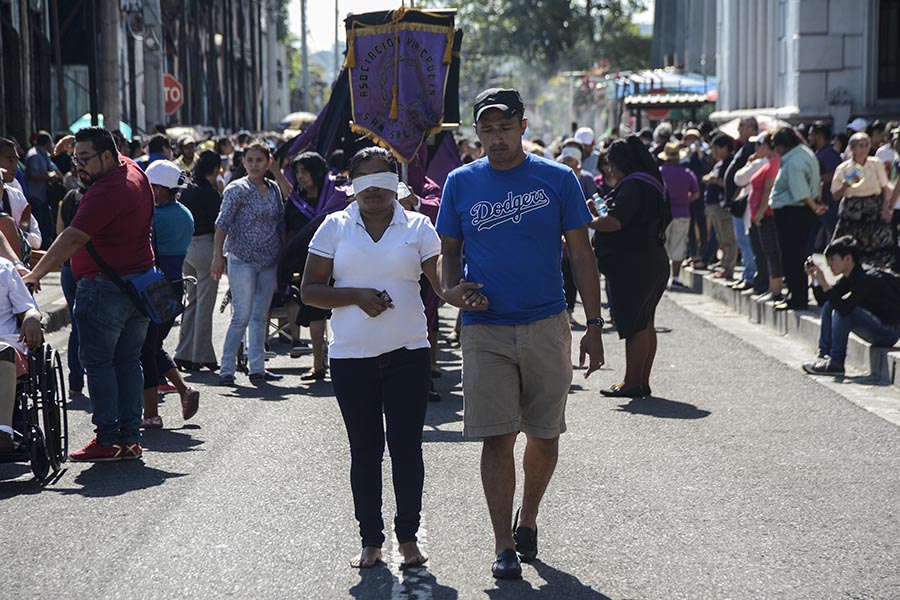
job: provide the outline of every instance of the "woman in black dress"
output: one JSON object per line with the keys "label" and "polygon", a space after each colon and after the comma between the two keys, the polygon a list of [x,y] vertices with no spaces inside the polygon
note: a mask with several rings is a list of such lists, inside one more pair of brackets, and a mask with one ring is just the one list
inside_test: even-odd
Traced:
{"label": "woman in black dress", "polygon": [[596,231],[595,249],[600,270],[607,278],[609,300],[619,338],[626,340],[626,373],[622,381],[601,392],[606,396],[621,397],[643,397],[651,394],[649,379],[657,347],[657,340],[654,323],[655,311],[666,287],[669,273],[668,258],[663,245],[665,228],[671,218],[663,182],[655,159],[637,137],[632,136],[615,142],[608,149],[602,167],[608,179],[613,179],[619,182],[606,199],[608,210],[605,216],[598,216],[590,226]]}
{"label": "woman in black dress", "polygon": [[[286,236],[288,242],[279,262],[278,283],[280,290],[292,290],[285,298],[288,309],[288,317],[296,326],[309,327],[313,358],[313,367],[300,378],[304,381],[322,381],[326,375],[325,345],[326,321],[331,315],[330,311],[304,304],[293,291],[299,282],[297,275],[302,276],[308,244],[326,215],[344,209],[351,199],[338,173],[332,171],[323,157],[315,152],[303,152],[292,159],[287,173],[279,169],[275,174],[287,199],[285,206]],[[307,351],[303,343],[296,338],[299,332],[292,329],[292,341],[291,358],[297,358]]]}

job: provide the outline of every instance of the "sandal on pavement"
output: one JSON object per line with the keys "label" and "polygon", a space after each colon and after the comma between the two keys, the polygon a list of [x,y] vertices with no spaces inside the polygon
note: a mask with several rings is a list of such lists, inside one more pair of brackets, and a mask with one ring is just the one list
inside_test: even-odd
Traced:
{"label": "sandal on pavement", "polygon": [[651,395],[650,387],[636,386],[629,388],[624,388],[613,386],[611,388],[599,390],[602,395],[607,397],[640,398]]}
{"label": "sandal on pavement", "polygon": [[522,575],[522,567],[515,549],[508,548],[500,552],[492,563],[491,570],[493,577],[497,579],[521,579]]}
{"label": "sandal on pavement", "polygon": [[184,420],[188,420],[194,416],[197,413],[199,405],[199,391],[191,387],[187,387],[184,394],[182,395],[181,400],[182,415]]}
{"label": "sandal on pavement", "polygon": [[537,527],[533,528],[522,525],[518,525],[519,519],[520,509],[517,509],[514,520],[513,531],[513,535],[515,542],[515,549],[518,556],[521,561],[526,563],[531,562],[536,559],[538,552],[537,533]]}
{"label": "sandal on pavement", "polygon": [[325,379],[326,375],[326,369],[317,369],[319,370],[311,369],[299,378],[303,381],[320,381]]}
{"label": "sandal on pavement", "polygon": [[140,425],[140,428],[145,429],[159,429],[163,428],[163,421],[159,415],[151,417],[143,418]]}

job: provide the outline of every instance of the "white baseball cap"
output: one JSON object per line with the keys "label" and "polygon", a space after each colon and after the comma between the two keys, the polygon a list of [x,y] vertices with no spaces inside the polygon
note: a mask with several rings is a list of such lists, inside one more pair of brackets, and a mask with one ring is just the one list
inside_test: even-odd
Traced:
{"label": "white baseball cap", "polygon": [[175,163],[167,160],[157,160],[147,167],[146,174],[151,184],[171,189],[184,187],[187,181],[187,177]]}
{"label": "white baseball cap", "polygon": [[867,123],[865,119],[859,117],[854,119],[847,124],[847,128],[852,130],[856,132],[864,131],[867,127]]}
{"label": "white baseball cap", "polygon": [[573,137],[580,143],[583,145],[593,145],[595,135],[593,130],[589,127],[580,127],[575,133]]}

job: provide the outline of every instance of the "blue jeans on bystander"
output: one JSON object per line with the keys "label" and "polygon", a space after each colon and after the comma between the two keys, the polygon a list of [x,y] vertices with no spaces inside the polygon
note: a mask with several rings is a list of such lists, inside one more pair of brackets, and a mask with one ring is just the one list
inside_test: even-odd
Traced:
{"label": "blue jeans on bystander", "polygon": [[220,371],[220,375],[235,375],[237,353],[246,330],[249,374],[260,374],[264,372],[264,347],[267,329],[268,314],[276,284],[276,265],[261,268],[230,254],[227,258],[227,274],[232,297],[233,314],[225,338]]}
{"label": "blue jeans on bystander", "polygon": [[75,301],[77,283],[75,279],[70,265],[66,264],[61,267],[60,282],[66,300],[70,321],[70,333],[68,341],[67,364],[69,370],[68,385],[69,390],[84,390],[85,373],[79,358],[79,345],[78,328],[73,313]]}
{"label": "blue jeans on bystander", "polygon": [[732,217],[736,241],[740,250],[743,269],[742,280],[752,285],[756,276],[757,268],[750,238],[745,228],[744,222],[742,217]]}
{"label": "blue jeans on bystander", "polygon": [[143,378],[140,362],[140,353],[146,335],[149,319],[141,313],[131,298],[119,289],[117,285],[101,275],[92,280],[83,277],[78,283],[75,297],[74,316],[78,327],[80,359],[86,373],[93,414],[92,418],[98,444],[108,446],[120,442],[140,442],[139,426],[141,421]]}
{"label": "blue jeans on bystander", "polygon": [[819,346],[820,356],[828,355],[833,363],[843,365],[846,358],[849,335],[852,331],[873,345],[889,347],[894,345],[900,338],[900,324],[891,325],[885,323],[869,311],[859,307],[854,308],[849,314],[843,315],[834,308],[829,301],[822,306]]}

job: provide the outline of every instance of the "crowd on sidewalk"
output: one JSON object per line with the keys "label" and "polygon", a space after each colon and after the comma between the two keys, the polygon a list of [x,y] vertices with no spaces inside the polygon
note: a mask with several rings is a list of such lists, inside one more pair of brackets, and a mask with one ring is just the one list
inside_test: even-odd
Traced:
{"label": "crowd on sidewalk", "polygon": [[[620,381],[601,392],[608,397],[647,398],[657,347],[655,309],[666,289],[683,292],[682,267],[706,270],[779,310],[807,310],[811,291],[823,308],[819,358],[803,367],[812,374],[841,374],[850,331],[890,346],[900,338],[900,248],[900,125],[855,120],[835,136],[829,124],[763,126],[755,117],[741,120],[735,138],[707,123],[676,128],[668,123],[627,136],[599,136],[585,126],[549,143],[528,138],[524,103],[516,90],[489,89],[474,101],[475,140],[457,138],[458,167],[439,182],[423,175],[415,184],[402,182],[392,153],[370,145],[348,157],[305,151],[275,159],[281,138],[244,133],[198,141],[188,135],[172,141],[162,130],[139,142],[95,126],[57,139],[38,131],[28,152],[0,137],[3,201],[0,217],[0,333],[0,365],[5,373],[36,340],[36,307],[24,287],[39,291],[42,277],[58,268],[72,319],[67,355],[70,396],[90,396],[95,436],[70,457],[75,461],[141,459],[141,430],[164,427],[158,408],[160,392],[177,392],[184,421],[198,414],[201,391],[184,383],[183,372],[217,370],[220,386],[236,386],[244,369],[251,384],[266,385],[283,377],[266,369],[270,323],[279,318],[293,358],[312,354],[312,366],[299,379],[314,383],[330,376],[351,444],[351,484],[363,549],[352,566],[370,568],[381,560],[381,457],[388,442],[398,507],[395,525],[405,568],[421,567],[427,559],[416,546],[424,473],[420,440],[428,400],[436,400],[438,309],[442,301],[461,310],[450,340],[462,344],[465,436],[483,438],[482,469],[495,540],[494,577],[521,577],[521,564],[537,557],[537,506],[556,465],[559,435],[565,431],[565,399],[572,380],[571,335],[577,294],[581,296],[586,331],[579,346],[586,377],[603,364],[600,275],[605,279],[609,321],[625,344],[626,366]],[[177,318],[156,318],[133,292],[153,272],[184,302],[173,356],[163,348]],[[224,275],[232,311],[220,353],[213,342],[215,304]],[[514,518],[514,445],[520,431],[526,436],[525,494]],[[5,401],[0,403],[0,451],[17,445]],[[808,257],[823,252],[838,282],[833,284]]]}

